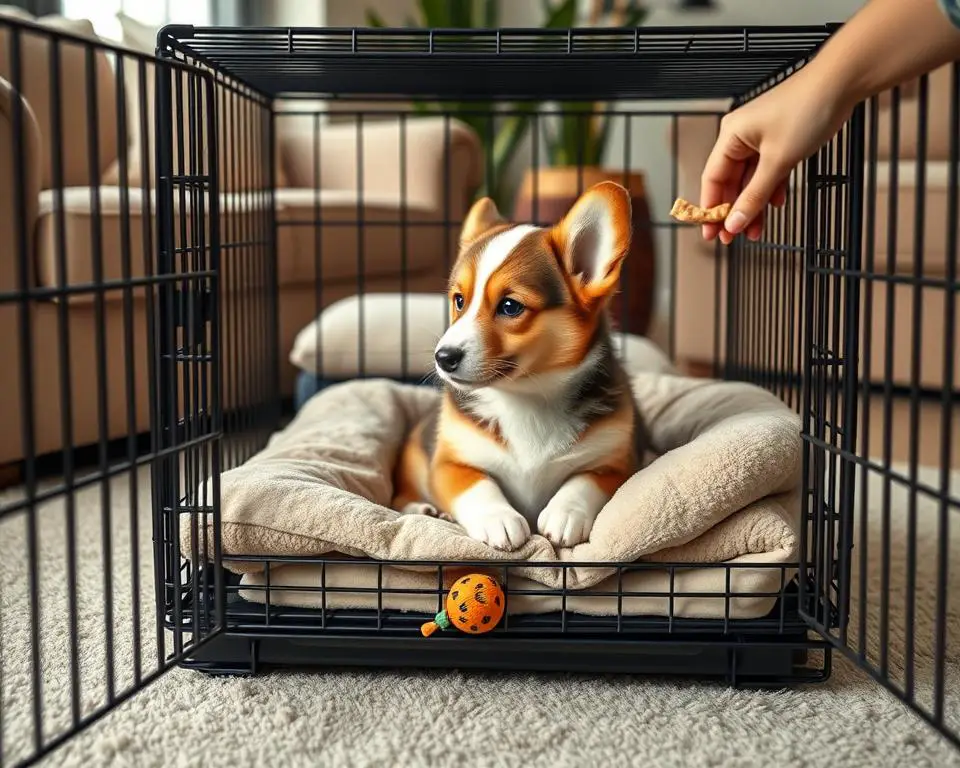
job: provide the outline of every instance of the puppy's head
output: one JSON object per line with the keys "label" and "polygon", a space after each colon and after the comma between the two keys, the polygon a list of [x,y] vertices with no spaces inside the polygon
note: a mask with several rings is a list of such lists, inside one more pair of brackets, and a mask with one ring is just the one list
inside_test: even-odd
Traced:
{"label": "puppy's head", "polygon": [[612,182],[603,182],[587,190],[559,223],[550,229],[505,222],[489,198],[476,202],[466,218],[461,235],[459,257],[449,278],[450,325],[435,349],[436,369],[443,380],[460,389],[502,386],[549,372],[577,368],[589,351],[609,297],[615,292],[624,258],[629,250],[631,226],[630,197],[624,188]]}

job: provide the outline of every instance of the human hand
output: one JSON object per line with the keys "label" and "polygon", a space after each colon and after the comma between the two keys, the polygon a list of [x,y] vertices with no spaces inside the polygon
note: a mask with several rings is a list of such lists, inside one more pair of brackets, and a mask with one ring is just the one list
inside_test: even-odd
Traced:
{"label": "human hand", "polygon": [[728,201],[733,206],[724,223],[702,225],[703,238],[711,241],[718,236],[724,244],[729,244],[737,233],[744,232],[751,240],[758,240],[762,232],[765,209],[768,203],[781,207],[786,199],[788,178],[794,167],[815,152],[835,134],[849,117],[854,105],[828,73],[822,71],[815,60],[786,80],[722,118],[718,139],[702,173],[700,205],[705,209]]}

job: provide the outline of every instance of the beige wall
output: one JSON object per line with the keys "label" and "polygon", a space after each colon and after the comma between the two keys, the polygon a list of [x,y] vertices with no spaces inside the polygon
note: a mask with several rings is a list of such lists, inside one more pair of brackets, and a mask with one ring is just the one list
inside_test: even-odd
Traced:
{"label": "beige wall", "polygon": [[[416,0],[326,0],[327,23],[331,26],[361,26],[365,24],[366,9],[370,8],[375,10],[390,24],[399,26],[404,23],[405,18],[415,16],[414,10],[417,6]],[[536,25],[541,18],[541,0],[501,0],[501,23],[505,26],[525,26]]]}
{"label": "beige wall", "polygon": [[[325,4],[324,0],[270,0],[269,4],[270,12],[270,24],[281,26],[289,25],[304,26],[323,26],[327,24]],[[362,2],[358,1],[357,5],[362,5]]]}

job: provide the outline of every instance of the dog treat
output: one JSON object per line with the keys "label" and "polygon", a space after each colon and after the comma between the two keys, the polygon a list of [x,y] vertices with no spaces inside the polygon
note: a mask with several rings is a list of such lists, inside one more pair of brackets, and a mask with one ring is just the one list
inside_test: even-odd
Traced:
{"label": "dog treat", "polygon": [[724,203],[705,209],[691,203],[682,198],[677,198],[670,212],[671,216],[681,222],[694,224],[715,223],[722,223],[729,214],[731,207],[730,203]]}

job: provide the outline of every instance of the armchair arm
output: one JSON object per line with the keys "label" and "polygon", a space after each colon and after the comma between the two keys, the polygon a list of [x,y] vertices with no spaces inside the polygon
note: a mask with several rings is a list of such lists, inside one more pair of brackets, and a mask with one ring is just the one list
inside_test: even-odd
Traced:
{"label": "armchair arm", "polygon": [[[18,263],[20,235],[18,231],[18,213],[23,217],[21,230],[27,239],[28,269],[33,270],[33,232],[37,214],[41,170],[39,129],[33,112],[26,100],[16,93],[9,82],[0,77],[0,293],[19,288]],[[0,406],[0,421],[4,426],[4,435],[0,437],[0,464],[22,457],[22,448],[19,436],[23,419],[20,374],[22,328],[18,328],[18,308],[17,303],[0,303],[0,355],[6,363],[0,370],[0,392],[4,393]],[[21,135],[14,136],[14,110],[18,99],[22,106]],[[19,186],[16,171],[16,157],[23,156],[24,168],[23,189]],[[30,285],[35,284],[32,272],[26,277]],[[22,214],[16,196],[22,194]]]}
{"label": "armchair arm", "polygon": [[[19,239],[17,216],[18,212],[17,196],[22,194],[23,216],[23,232],[27,238],[28,264],[32,271],[34,261],[32,253],[34,225],[37,219],[41,172],[40,143],[40,131],[34,112],[24,97],[18,96],[9,82],[0,77],[0,292],[16,289],[18,285],[17,258]],[[22,155],[24,166],[24,187],[20,189],[16,175],[16,157]],[[18,98],[22,106],[20,127],[21,135],[15,136],[14,112]],[[30,273],[28,283],[33,284],[34,275]]]}
{"label": "armchair arm", "polygon": [[468,126],[454,119],[412,116],[405,120],[405,129],[402,134],[400,120],[376,120],[372,118],[362,124],[359,133],[355,122],[321,125],[318,138],[311,129],[300,128],[281,133],[279,155],[290,188],[314,188],[317,162],[315,147],[319,146],[319,185],[321,189],[358,190],[358,168],[362,166],[362,191],[364,196],[399,201],[403,195],[407,203],[428,209],[441,219],[446,214],[453,220],[459,220],[466,212],[473,194],[482,181],[483,152],[479,138]]}

